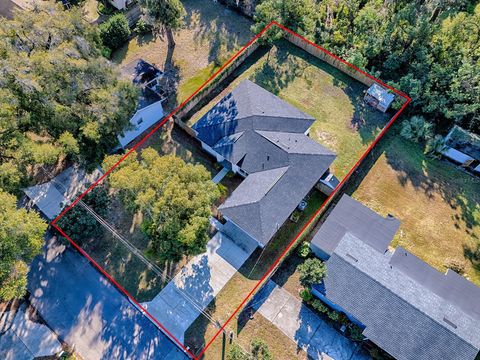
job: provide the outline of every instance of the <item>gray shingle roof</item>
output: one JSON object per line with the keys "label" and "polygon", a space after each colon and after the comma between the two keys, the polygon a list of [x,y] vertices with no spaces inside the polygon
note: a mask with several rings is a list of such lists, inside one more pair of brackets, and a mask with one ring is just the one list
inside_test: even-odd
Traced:
{"label": "gray shingle roof", "polygon": [[207,113],[192,127],[197,133],[197,137],[230,162],[237,165],[249,175],[219,208],[222,214],[232,220],[245,231],[265,246],[295,208],[319,180],[335,158],[335,154],[314,141],[304,134],[310,127],[315,119],[306,114],[250,81],[246,80],[242,82]]}
{"label": "gray shingle roof", "polygon": [[[450,270],[445,274],[439,272],[401,247],[396,248],[395,252],[385,251],[382,237],[380,243],[371,241],[371,236],[385,233],[385,229],[377,232],[362,226],[361,218],[371,227],[383,226],[364,206],[352,199],[344,196],[336,207],[341,206],[340,211],[335,214],[334,209],[322,227],[331,227],[330,232],[322,234],[340,237],[327,261],[327,276],[324,282],[325,295],[328,299],[341,307],[365,325],[364,335],[397,359],[449,359],[453,360],[474,359],[480,348],[480,289],[459,275]],[[340,221],[341,215],[346,223],[334,222],[327,223],[330,218]],[[334,224],[342,228],[337,231],[333,228]],[[389,233],[394,229],[389,227],[388,237],[394,237]],[[367,217],[373,220],[368,222]]]}
{"label": "gray shingle roof", "polygon": [[349,232],[368,244],[380,252],[385,252],[393,238],[400,225],[399,220],[391,216],[384,218],[359,202],[344,194],[313,238],[311,243],[327,254],[331,255],[345,234]]}

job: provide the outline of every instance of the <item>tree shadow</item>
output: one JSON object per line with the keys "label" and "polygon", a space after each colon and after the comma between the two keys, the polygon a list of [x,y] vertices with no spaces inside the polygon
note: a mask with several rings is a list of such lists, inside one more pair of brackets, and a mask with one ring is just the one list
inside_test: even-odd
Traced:
{"label": "tree shadow", "polygon": [[187,358],[175,344],[164,334],[124,296],[79,254],[66,243],[63,243],[54,237],[49,236],[44,254],[37,257],[32,264],[28,286],[31,295],[30,299],[48,325],[67,343],[74,344],[76,349],[82,357],[103,359],[124,358],[149,359],[152,353],[161,358]]}

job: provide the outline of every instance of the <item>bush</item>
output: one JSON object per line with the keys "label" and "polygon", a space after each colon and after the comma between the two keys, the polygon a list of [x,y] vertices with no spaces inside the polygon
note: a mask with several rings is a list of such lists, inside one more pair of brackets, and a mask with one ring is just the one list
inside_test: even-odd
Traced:
{"label": "bush", "polygon": [[328,314],[328,316],[332,321],[337,322],[339,320],[340,316],[340,314],[338,312],[334,311],[330,311]]}
{"label": "bush", "polygon": [[127,41],[131,33],[129,26],[128,21],[124,14],[119,13],[111,17],[104,23],[100,25],[100,36],[104,45],[110,49],[113,50],[117,49]]}
{"label": "bush", "polygon": [[317,311],[324,314],[328,312],[329,312],[329,308],[321,301],[317,299],[314,299],[312,303],[312,307]]}
{"label": "bush", "polygon": [[460,259],[454,258],[450,258],[446,260],[445,265],[448,268],[452,270],[461,275],[462,275],[465,273],[465,269],[466,265],[465,261]]}
{"label": "bush", "polygon": [[366,338],[365,337],[363,334],[363,330],[358,327],[357,325],[353,324],[351,324],[348,329],[348,334],[351,340],[356,341],[362,341]]}
{"label": "bush", "polygon": [[431,157],[435,158],[439,158],[446,149],[446,146],[445,141],[443,137],[439,135],[436,135],[436,136],[428,140],[426,144],[425,150],[425,154],[426,154]]}
{"label": "bush", "polygon": [[270,353],[268,346],[264,340],[256,338],[252,340],[251,344],[252,350],[251,350],[253,358],[253,359],[264,360],[273,360],[273,356]]}
{"label": "bush", "polygon": [[324,263],[320,260],[316,258],[307,259],[307,260],[298,266],[298,269],[300,273],[300,280],[301,284],[305,287],[309,287],[315,284],[319,284],[323,279],[326,275],[326,267]]}
{"label": "bush", "polygon": [[140,19],[137,23],[134,30],[137,34],[145,34],[150,32],[153,30],[153,26],[142,19]]}
{"label": "bush", "polygon": [[311,251],[309,242],[305,241],[303,241],[298,248],[298,255],[303,258],[307,258],[310,255]]}
{"label": "bush", "polygon": [[306,288],[305,288],[300,291],[300,296],[304,302],[309,303],[313,298],[313,296],[310,290]]}
{"label": "bush", "polygon": [[408,140],[418,143],[423,141],[427,141],[431,139],[433,135],[432,130],[432,124],[428,123],[422,116],[414,116],[408,120],[406,120],[402,123],[401,136]]}

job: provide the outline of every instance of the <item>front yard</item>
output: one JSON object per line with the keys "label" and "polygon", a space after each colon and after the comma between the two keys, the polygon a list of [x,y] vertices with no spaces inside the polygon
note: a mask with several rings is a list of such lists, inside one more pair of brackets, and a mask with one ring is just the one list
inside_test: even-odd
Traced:
{"label": "front yard", "polygon": [[223,91],[187,121],[191,126],[215,104],[243,80],[248,79],[268,90],[303,111],[313,116],[316,120],[310,132],[310,137],[337,153],[337,158],[332,165],[332,170],[339,179],[343,178],[364,152],[393,115],[393,111],[384,114],[364,104],[363,100],[364,92],[367,87],[354,79],[285,40],[281,40],[270,49],[260,48],[249,57],[233,74],[234,79]]}
{"label": "front yard", "polygon": [[353,197],[383,215],[392,214],[401,221],[400,229],[391,246],[402,246],[442,272],[448,267],[452,267],[461,272],[474,283],[480,286],[480,179],[464,172],[448,162],[428,158],[423,153],[419,146],[405,140],[395,133],[391,133],[383,143],[380,156],[359,186],[353,193]]}

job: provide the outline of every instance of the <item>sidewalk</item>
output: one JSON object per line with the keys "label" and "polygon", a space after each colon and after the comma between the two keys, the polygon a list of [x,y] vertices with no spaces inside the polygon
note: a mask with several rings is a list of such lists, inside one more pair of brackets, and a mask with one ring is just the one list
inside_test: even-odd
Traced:
{"label": "sidewalk", "polygon": [[254,309],[271,322],[293,341],[302,349],[307,352],[310,357],[321,360],[329,359],[342,360],[364,360],[371,359],[366,355],[361,353],[359,345],[343,336],[287,291],[280,287],[270,280],[256,296],[253,301]]}

